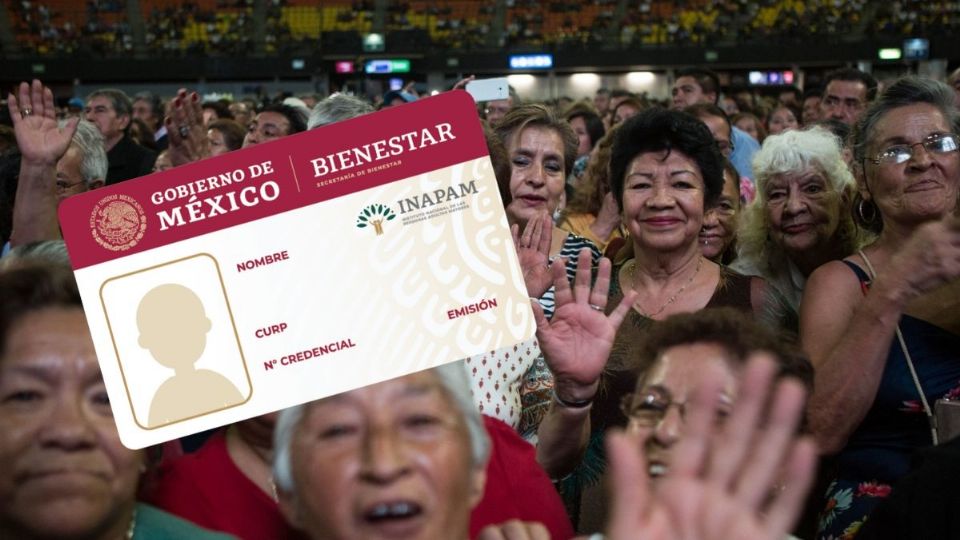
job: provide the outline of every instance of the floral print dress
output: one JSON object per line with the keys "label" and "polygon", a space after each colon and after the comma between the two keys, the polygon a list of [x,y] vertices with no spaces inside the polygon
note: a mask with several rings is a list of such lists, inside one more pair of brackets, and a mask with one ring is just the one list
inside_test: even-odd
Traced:
{"label": "floral print dress", "polygon": [[[875,400],[863,421],[850,437],[845,448],[837,455],[831,481],[825,495],[826,504],[820,515],[817,538],[823,540],[850,539],[854,537],[874,507],[891,492],[891,486],[909,470],[911,456],[914,451],[932,444],[930,428],[904,355],[898,342],[893,340]],[[925,321],[904,315],[899,324],[926,397],[932,408],[937,399],[960,397],[960,337]],[[844,260],[858,276],[865,290],[869,285],[869,278],[862,268]]]}

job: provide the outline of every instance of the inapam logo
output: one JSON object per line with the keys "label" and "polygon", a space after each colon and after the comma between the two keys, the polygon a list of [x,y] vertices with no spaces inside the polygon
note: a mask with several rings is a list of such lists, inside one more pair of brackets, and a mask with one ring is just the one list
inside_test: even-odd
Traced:
{"label": "inapam logo", "polygon": [[106,249],[113,251],[124,251],[133,247],[143,238],[146,229],[147,219],[142,207],[136,200],[126,195],[110,195],[100,200],[94,207],[91,213],[89,222],[92,234],[96,242]]}
{"label": "inapam logo", "polygon": [[359,228],[365,228],[369,226],[373,227],[377,235],[383,235],[383,222],[394,220],[396,216],[390,207],[380,204],[372,204],[363,209],[358,217],[356,226]]}

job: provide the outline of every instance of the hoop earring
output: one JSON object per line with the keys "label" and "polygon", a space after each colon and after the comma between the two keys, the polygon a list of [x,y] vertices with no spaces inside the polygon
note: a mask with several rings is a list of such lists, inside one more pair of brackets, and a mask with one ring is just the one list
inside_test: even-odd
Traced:
{"label": "hoop earring", "polygon": [[[878,212],[876,206],[871,202],[865,199],[861,198],[857,206],[857,210],[858,216],[863,224],[868,225],[872,225],[877,220]],[[865,211],[865,205],[871,210]],[[869,212],[869,220],[867,215]]]}

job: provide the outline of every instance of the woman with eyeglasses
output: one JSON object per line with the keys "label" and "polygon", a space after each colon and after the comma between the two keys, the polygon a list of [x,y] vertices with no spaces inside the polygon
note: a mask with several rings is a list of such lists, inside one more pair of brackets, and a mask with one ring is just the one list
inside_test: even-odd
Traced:
{"label": "woman with eyeglasses", "polygon": [[859,193],[856,215],[859,221],[879,234],[874,242],[843,260],[830,262],[811,275],[803,299],[800,324],[802,341],[817,371],[808,413],[811,427],[824,453],[837,455],[818,535],[824,539],[856,531],[869,511],[908,468],[912,451],[938,442],[932,410],[937,399],[960,397],[960,220],[957,215],[960,186],[960,154],[958,150],[960,123],[951,88],[941,83],[914,76],[898,80],[865,112],[853,130],[852,141]]}
{"label": "woman with eyeglasses", "polygon": [[768,137],[754,159],[757,199],[743,214],[737,240],[739,256],[732,266],[738,272],[764,277],[786,301],[794,316],[799,312],[800,302],[807,279],[816,268],[830,261],[840,259],[863,245],[863,234],[853,221],[852,207],[856,184],[844,161],[840,145],[834,135],[818,126],[807,130],[793,130]]}

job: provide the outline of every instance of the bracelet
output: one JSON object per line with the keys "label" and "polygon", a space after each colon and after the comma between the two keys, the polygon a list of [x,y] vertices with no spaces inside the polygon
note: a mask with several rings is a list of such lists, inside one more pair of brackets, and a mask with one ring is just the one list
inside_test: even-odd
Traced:
{"label": "bracelet", "polygon": [[565,408],[574,409],[583,409],[590,406],[593,401],[592,397],[584,400],[574,401],[570,401],[560,398],[555,389],[553,392],[553,396],[556,403]]}

